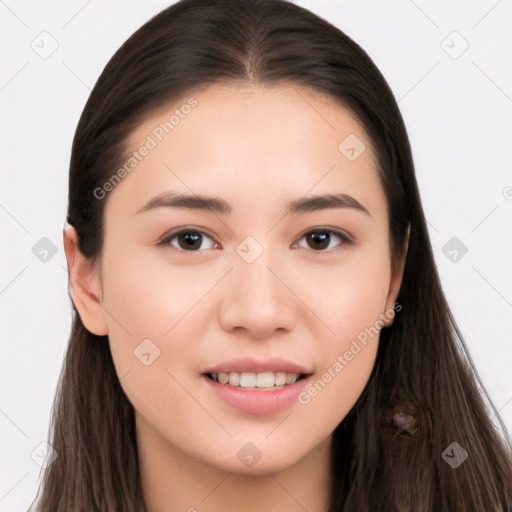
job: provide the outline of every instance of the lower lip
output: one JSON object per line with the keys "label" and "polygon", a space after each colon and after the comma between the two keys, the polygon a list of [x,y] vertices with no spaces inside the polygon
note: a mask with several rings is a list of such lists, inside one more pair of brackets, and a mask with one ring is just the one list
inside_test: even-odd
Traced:
{"label": "lower lip", "polygon": [[272,414],[280,412],[286,409],[296,401],[302,389],[305,387],[310,376],[305,377],[297,381],[293,384],[287,385],[277,389],[269,388],[251,389],[232,386],[228,384],[221,384],[204,375],[202,377],[207,383],[216,395],[229,405],[243,412],[254,414]]}

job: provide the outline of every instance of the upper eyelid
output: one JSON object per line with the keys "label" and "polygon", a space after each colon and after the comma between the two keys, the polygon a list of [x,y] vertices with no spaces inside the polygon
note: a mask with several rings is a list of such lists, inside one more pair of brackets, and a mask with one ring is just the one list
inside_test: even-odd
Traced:
{"label": "upper eyelid", "polygon": [[215,236],[212,235],[208,233],[208,232],[201,228],[201,229],[193,227],[186,227],[186,226],[182,228],[176,228],[176,230],[172,230],[167,234],[163,235],[160,239],[161,240],[166,240],[174,237],[184,232],[197,232],[203,235],[205,235],[212,239],[215,239]]}

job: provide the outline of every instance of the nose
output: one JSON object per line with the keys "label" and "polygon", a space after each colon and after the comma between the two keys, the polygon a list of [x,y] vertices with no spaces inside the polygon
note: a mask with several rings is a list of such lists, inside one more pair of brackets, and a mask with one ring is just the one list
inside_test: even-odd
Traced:
{"label": "nose", "polygon": [[238,256],[234,263],[234,267],[223,284],[224,288],[222,295],[223,299],[220,305],[218,313],[218,320],[221,326],[227,331],[239,330],[256,339],[261,339],[271,337],[275,331],[292,331],[297,323],[300,302],[293,292],[293,286],[280,264],[266,256],[268,251],[264,251],[256,260],[249,264]]}

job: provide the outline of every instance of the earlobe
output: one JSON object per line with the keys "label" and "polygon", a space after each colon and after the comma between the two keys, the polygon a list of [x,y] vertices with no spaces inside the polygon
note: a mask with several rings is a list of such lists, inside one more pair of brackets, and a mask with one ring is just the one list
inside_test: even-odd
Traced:
{"label": "earlobe", "polygon": [[92,262],[81,253],[78,247],[78,237],[74,226],[68,226],[63,232],[63,240],[68,269],[68,274],[71,297],[76,308],[85,327],[92,333],[99,336],[103,336],[108,334],[108,329],[105,319],[104,310],[101,304],[101,281],[98,262]]}

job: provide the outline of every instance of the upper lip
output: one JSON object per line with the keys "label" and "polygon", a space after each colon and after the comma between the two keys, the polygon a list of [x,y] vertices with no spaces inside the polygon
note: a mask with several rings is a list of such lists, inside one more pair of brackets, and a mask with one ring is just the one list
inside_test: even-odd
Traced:
{"label": "upper lip", "polygon": [[288,360],[280,358],[270,358],[262,359],[246,357],[227,360],[208,368],[204,373],[220,373],[239,372],[237,373],[248,372],[259,373],[268,371],[275,372],[293,373],[300,374],[308,374],[312,373],[303,366]]}

